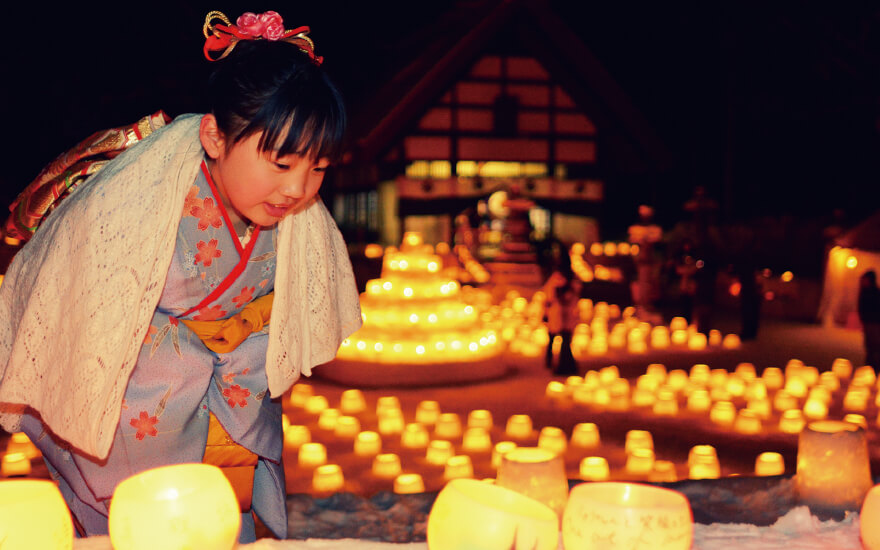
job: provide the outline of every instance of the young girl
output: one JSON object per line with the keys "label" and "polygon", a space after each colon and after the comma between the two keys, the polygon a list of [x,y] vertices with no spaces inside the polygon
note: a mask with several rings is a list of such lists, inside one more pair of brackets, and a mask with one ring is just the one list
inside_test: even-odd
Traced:
{"label": "young girl", "polygon": [[81,535],[106,534],[110,499],[118,482],[134,474],[161,465],[204,461],[223,467],[242,503],[242,542],[255,539],[252,511],[281,539],[287,534],[279,397],[303,374],[334,357],[339,343],[361,325],[358,295],[344,241],[317,194],[327,166],[341,155],[345,116],[341,96],[323,72],[305,27],[286,32],[277,13],[245,14],[233,25],[213,11],[205,22],[206,57],[219,60],[209,83],[209,114],[182,116],[125,150],[61,201],[15,258],[0,289],[0,422],[7,431],[24,431],[38,445],[68,504]]}

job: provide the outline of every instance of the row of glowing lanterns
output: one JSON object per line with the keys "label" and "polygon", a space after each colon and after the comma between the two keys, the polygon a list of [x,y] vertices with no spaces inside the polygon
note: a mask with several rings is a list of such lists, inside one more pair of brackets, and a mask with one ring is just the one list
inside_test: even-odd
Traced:
{"label": "row of glowing lanterns", "polygon": [[[877,378],[872,366],[861,366],[854,370],[850,361],[840,358],[833,362],[831,370],[820,373],[817,368],[792,358],[784,368],[768,367],[758,377],[752,363],[740,363],[732,374],[724,369],[711,369],[707,364],[696,364],[688,372],[683,369],[667,370],[663,364],[653,364],[633,382],[619,377],[616,365],[589,371],[583,376],[570,376],[564,382],[549,381],[544,394],[555,402],[575,404],[613,411],[644,410],[658,416],[688,415],[689,419],[707,415],[712,424],[744,434],[755,434],[771,431],[799,434],[808,421],[827,419],[841,391],[840,407],[845,414],[844,420],[868,427],[865,415],[877,386]],[[880,393],[876,393],[874,405],[880,407]],[[880,415],[874,423],[880,425]]]}

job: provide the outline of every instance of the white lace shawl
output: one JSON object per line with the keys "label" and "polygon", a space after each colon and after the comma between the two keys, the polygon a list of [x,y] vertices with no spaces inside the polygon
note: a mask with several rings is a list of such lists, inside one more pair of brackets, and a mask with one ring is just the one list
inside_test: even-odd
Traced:
{"label": "white lace shawl", "polygon": [[[0,289],[0,426],[11,432],[17,431],[25,405],[35,409],[52,431],[83,452],[102,459],[108,454],[119,418],[125,389],[160,296],[171,260],[185,196],[193,183],[204,153],[198,137],[199,115],[186,115],[161,129],[115,159],[60,203],[10,265]],[[270,396],[281,396],[302,374],[309,375],[313,366],[333,360],[341,341],[360,327],[361,317],[357,290],[347,250],[335,222],[320,199],[306,209],[279,222],[275,292],[266,362]]]}

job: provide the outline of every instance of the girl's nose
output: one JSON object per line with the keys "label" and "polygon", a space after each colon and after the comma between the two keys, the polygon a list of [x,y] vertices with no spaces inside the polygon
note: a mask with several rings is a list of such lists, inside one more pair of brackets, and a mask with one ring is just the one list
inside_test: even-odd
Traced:
{"label": "girl's nose", "polygon": [[291,198],[299,198],[303,196],[306,183],[306,178],[301,175],[293,175],[288,179],[286,180],[280,192],[286,197]]}

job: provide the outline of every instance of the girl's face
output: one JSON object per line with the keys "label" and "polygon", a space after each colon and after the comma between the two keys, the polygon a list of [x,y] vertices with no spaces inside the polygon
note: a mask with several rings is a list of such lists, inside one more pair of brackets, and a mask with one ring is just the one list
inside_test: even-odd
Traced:
{"label": "girl's face", "polygon": [[309,204],[320,189],[329,160],[325,159],[312,159],[307,155],[293,154],[281,157],[272,152],[261,152],[258,147],[261,134],[254,134],[227,149],[225,138],[216,126],[216,121],[212,115],[204,115],[199,133],[204,147],[210,159],[208,167],[218,191],[222,196],[225,205],[246,221],[262,226],[272,226],[285,216],[299,211]]}

